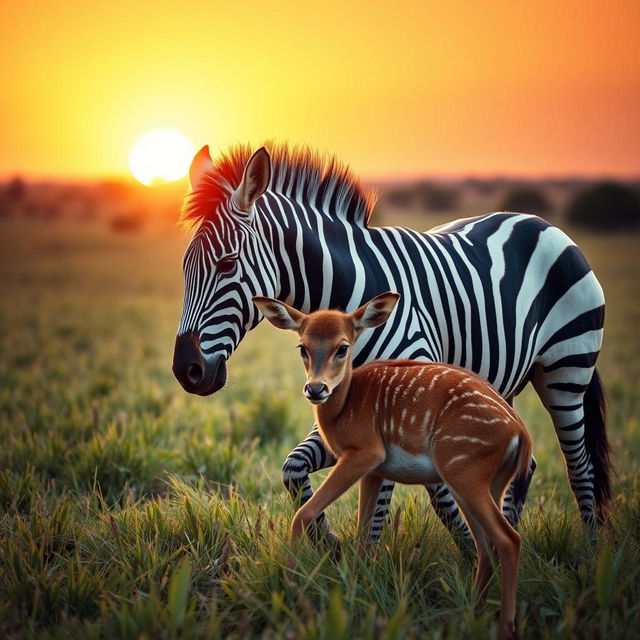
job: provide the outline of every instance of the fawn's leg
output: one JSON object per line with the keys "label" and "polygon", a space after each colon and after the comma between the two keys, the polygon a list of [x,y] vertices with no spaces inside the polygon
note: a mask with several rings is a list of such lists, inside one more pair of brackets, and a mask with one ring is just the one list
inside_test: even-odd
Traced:
{"label": "fawn's leg", "polygon": [[[315,425],[304,441],[297,445],[287,457],[282,469],[283,477],[283,483],[291,496],[297,508],[306,503],[313,495],[309,475],[319,470],[333,466],[336,462],[336,458],[326,449],[317,427]],[[330,544],[339,545],[338,539],[330,530],[325,514],[321,512],[314,523],[310,525],[308,533],[315,542],[325,538]]]}
{"label": "fawn's leg", "polygon": [[516,597],[520,544],[520,536],[510,525],[494,501],[488,488],[482,491],[473,491],[466,495],[461,495],[461,506],[470,521],[477,523],[482,529],[488,541],[496,550],[501,569],[502,581],[502,592],[499,631],[499,638],[511,638],[515,630]]}
{"label": "fawn's leg", "polygon": [[[502,581],[502,592],[499,629],[499,638],[511,638],[515,630],[515,607],[520,544],[520,536],[509,524],[495,500],[494,494],[501,503],[510,474],[505,471],[496,474],[494,470],[503,467],[505,462],[502,457],[492,456],[481,449],[465,455],[465,459],[446,457],[445,452],[436,451],[435,461],[442,477],[457,497],[458,503],[464,514],[467,521],[471,523],[472,527],[481,529],[488,543],[489,548],[494,547],[501,567]],[[479,564],[476,580],[479,587],[485,588],[486,572],[486,563],[484,559]],[[482,545],[478,544],[479,553]]]}
{"label": "fawn's leg", "polygon": [[311,525],[322,511],[365,475],[378,465],[384,458],[384,448],[373,447],[367,450],[348,450],[342,455],[325,480],[312,497],[304,504],[300,508],[294,517],[292,524],[290,542],[293,546],[302,532]]}
{"label": "fawn's leg", "polygon": [[[480,602],[484,602],[486,598],[488,587],[493,571],[493,567],[494,551],[483,529],[477,521],[468,514],[468,523],[475,542],[478,556],[476,573],[473,587],[477,595]],[[461,508],[464,513],[464,507]]]}
{"label": "fawn's leg", "polygon": [[381,477],[369,474],[360,479],[358,510],[358,518],[357,525],[359,532],[369,525],[375,512],[379,494],[383,481]]}

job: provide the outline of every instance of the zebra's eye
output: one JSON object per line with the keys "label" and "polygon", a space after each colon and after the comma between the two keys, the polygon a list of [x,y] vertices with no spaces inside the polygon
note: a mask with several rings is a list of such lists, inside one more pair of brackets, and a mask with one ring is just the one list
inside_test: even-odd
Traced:
{"label": "zebra's eye", "polygon": [[226,276],[231,275],[236,272],[237,266],[237,259],[233,258],[226,258],[219,261],[216,266],[216,270],[218,274]]}
{"label": "zebra's eye", "polygon": [[348,345],[344,344],[337,349],[335,356],[337,358],[343,358],[347,355],[348,349]]}

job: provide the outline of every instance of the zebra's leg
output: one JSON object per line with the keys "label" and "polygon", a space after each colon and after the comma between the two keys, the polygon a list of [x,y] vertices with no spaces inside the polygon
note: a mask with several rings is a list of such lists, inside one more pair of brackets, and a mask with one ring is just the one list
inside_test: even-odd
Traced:
{"label": "zebra's leg", "polygon": [[[334,456],[326,449],[317,427],[315,426],[305,440],[295,447],[293,451],[287,456],[282,469],[283,475],[283,483],[293,499],[296,510],[313,496],[309,474],[332,466],[337,462]],[[334,545],[338,544],[337,537],[331,532],[324,511],[316,519],[315,523],[306,530],[311,540],[318,541],[324,538]]]}
{"label": "zebra's leg", "polygon": [[[462,548],[473,547],[473,538],[452,496],[445,484],[426,485],[431,502],[438,516],[449,530]],[[379,541],[384,524],[389,522],[389,508],[395,483],[386,479],[382,484],[370,531],[371,541],[375,543]]]}
{"label": "zebra's leg", "polygon": [[[572,356],[568,367],[563,360],[537,368],[533,380],[534,386],[551,416],[566,464],[570,484],[584,522],[595,528],[597,518],[601,517],[610,497],[608,444],[606,436],[604,394],[598,373],[593,366],[592,353],[582,356]],[[585,406],[590,410],[585,414]]]}
{"label": "zebra's leg", "polygon": [[519,522],[532,478],[537,466],[536,460],[532,457],[530,470],[522,492],[516,491],[514,483],[510,485],[504,497],[503,508],[503,514],[510,524],[515,528]]}
{"label": "zebra's leg", "polygon": [[394,482],[388,480],[384,480],[381,486],[376,505],[369,532],[370,540],[374,543],[378,543],[382,532],[383,526],[389,522],[389,508],[395,484]]}
{"label": "zebra's leg", "polygon": [[426,485],[429,495],[431,503],[436,513],[445,526],[449,529],[458,545],[462,550],[471,550],[474,546],[472,535],[463,518],[454,498],[445,484],[441,483],[437,484]]}

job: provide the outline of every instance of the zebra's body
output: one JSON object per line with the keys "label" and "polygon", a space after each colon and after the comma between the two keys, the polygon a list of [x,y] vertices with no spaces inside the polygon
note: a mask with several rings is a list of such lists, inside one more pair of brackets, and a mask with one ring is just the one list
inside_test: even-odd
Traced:
{"label": "zebra's body", "polygon": [[[306,313],[321,308],[339,308],[350,312],[381,291],[394,290],[403,295],[389,323],[362,336],[354,348],[355,366],[377,359],[406,359],[447,362],[471,369],[489,381],[508,400],[531,380],[552,418],[567,464],[571,485],[584,520],[589,521],[608,498],[607,449],[602,413],[585,418],[583,397],[591,392],[596,409],[602,406],[599,379],[594,375],[595,361],[602,342],[604,299],[601,287],[579,249],[563,232],[533,215],[499,213],[455,222],[421,233],[400,227],[372,228],[366,225],[372,204],[345,171],[331,167],[323,176],[315,159],[282,154],[274,160],[269,187],[247,212],[239,208],[233,195],[248,156],[245,150],[204,174],[189,203],[186,214],[200,223],[185,256],[185,303],[178,336],[190,335],[198,344],[205,369],[213,361],[225,363],[247,331],[259,322],[250,298],[254,295],[275,297]],[[308,474],[335,463],[315,430],[288,457],[283,470],[286,487],[304,501],[312,495]],[[447,487],[434,485],[429,491],[439,516],[452,528],[466,529]],[[384,483],[372,527],[372,536],[378,535],[390,501],[393,484]],[[524,496],[506,497],[505,514],[516,522]]]}

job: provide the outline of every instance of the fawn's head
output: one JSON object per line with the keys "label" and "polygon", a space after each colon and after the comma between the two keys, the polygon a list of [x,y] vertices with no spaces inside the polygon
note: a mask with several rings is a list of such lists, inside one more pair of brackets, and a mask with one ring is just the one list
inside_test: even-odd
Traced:
{"label": "fawn's head", "polygon": [[277,328],[295,331],[300,339],[299,347],[307,375],[307,382],[304,388],[304,395],[313,404],[323,404],[351,369],[351,354],[353,345],[364,329],[380,326],[386,322],[400,297],[398,293],[388,292],[379,295],[364,304],[352,313],[348,314],[335,310],[320,310],[310,314],[305,314],[278,300],[264,297],[254,297],[253,301],[266,318]]}

